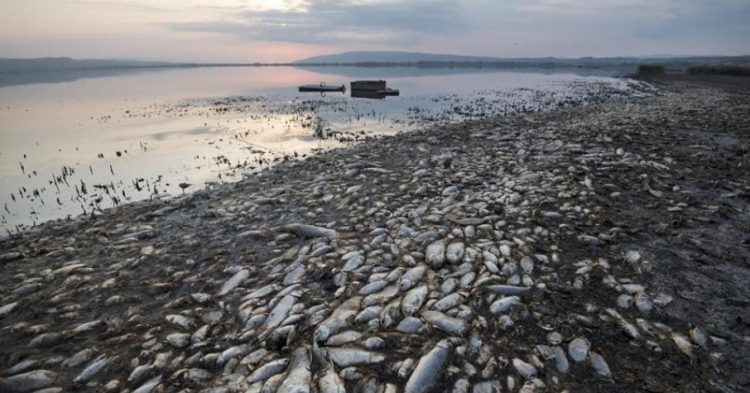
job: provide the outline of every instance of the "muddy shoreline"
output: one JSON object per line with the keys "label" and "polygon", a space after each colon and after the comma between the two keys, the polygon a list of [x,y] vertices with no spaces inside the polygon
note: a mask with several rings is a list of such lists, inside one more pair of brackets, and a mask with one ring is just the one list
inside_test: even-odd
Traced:
{"label": "muddy shoreline", "polygon": [[[273,391],[308,370],[302,384],[316,387],[331,369],[348,391],[443,391],[738,392],[750,389],[750,175],[750,83],[744,77],[666,77],[650,81],[672,92],[668,95],[464,123],[376,139],[271,168],[241,181],[164,202],[135,202],[94,218],[52,223],[0,242],[0,331],[4,343],[0,351],[0,390],[19,391],[58,387],[62,391]],[[451,351],[436,376],[422,376],[418,365],[448,341]],[[259,382],[252,377],[257,370],[286,358],[296,365],[307,357],[307,367],[283,367]],[[348,303],[357,310],[334,329],[329,322]],[[498,293],[497,284],[524,289],[517,295]],[[342,360],[342,349],[364,356],[366,361]],[[444,309],[446,296],[458,303]],[[407,275],[425,268],[417,280]]]}

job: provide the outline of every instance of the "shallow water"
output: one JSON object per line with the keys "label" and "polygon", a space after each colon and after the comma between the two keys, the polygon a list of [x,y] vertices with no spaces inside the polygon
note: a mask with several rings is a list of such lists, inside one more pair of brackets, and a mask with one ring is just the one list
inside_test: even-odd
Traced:
{"label": "shallow water", "polygon": [[[83,214],[135,200],[179,195],[182,191],[181,184],[188,192],[205,187],[206,183],[239,180],[246,171],[259,170],[286,158],[302,157],[318,150],[339,147],[368,136],[391,134],[442,123],[592,102],[606,97],[650,94],[650,88],[633,81],[608,77],[527,72],[438,72],[434,70],[350,69],[343,68],[239,67],[158,70],[82,78],[78,74],[55,83],[33,83],[0,86],[0,200],[3,230],[12,231],[48,220]],[[322,82],[332,85],[348,84],[353,71],[358,78],[387,77],[389,87],[401,89],[401,96],[378,100],[356,99],[340,94],[297,93],[297,85]]]}

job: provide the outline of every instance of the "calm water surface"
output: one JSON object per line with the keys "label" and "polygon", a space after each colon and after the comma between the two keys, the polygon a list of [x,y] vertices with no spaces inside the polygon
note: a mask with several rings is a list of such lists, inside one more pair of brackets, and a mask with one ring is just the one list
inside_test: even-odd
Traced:
{"label": "calm water surface", "polygon": [[[464,73],[409,69],[356,69],[334,68],[300,69],[288,67],[178,69],[131,73],[50,83],[0,86],[0,204],[3,210],[0,225],[4,231],[13,231],[49,220],[94,213],[99,210],[136,200],[173,196],[218,182],[240,180],[243,173],[264,168],[286,157],[301,157],[319,150],[340,147],[364,137],[396,133],[441,123],[586,103],[606,97],[650,94],[650,88],[633,81],[606,77],[524,72],[484,72]],[[401,96],[379,100],[357,99],[338,93],[325,95],[297,93],[297,85],[324,82],[330,85],[348,84],[352,79],[387,78],[389,87],[401,89]]]}

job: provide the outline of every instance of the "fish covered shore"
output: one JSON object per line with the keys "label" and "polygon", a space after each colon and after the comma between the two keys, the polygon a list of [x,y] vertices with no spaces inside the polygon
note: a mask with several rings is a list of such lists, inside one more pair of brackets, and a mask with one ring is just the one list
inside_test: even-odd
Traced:
{"label": "fish covered shore", "polygon": [[52,222],[0,241],[0,392],[360,392],[377,393],[474,392],[743,392],[750,388],[750,80],[731,77],[663,77],[650,81],[663,92],[651,97],[612,100],[584,106],[458,123],[369,140],[247,175],[246,179],[167,200],[135,202],[89,217]]}

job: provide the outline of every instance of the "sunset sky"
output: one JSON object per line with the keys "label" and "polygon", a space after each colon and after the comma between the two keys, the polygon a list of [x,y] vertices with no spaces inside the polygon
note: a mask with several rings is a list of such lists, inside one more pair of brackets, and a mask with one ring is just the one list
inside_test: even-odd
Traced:
{"label": "sunset sky", "polygon": [[289,61],[311,56],[350,50],[398,50],[505,57],[555,57],[608,56],[750,54],[750,0],[362,0],[230,0],[214,1],[176,0],[76,0],[0,0],[0,57],[70,56],[78,58],[120,58],[183,61]]}

